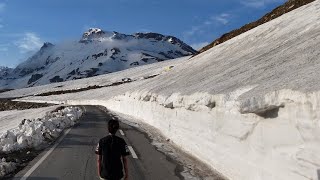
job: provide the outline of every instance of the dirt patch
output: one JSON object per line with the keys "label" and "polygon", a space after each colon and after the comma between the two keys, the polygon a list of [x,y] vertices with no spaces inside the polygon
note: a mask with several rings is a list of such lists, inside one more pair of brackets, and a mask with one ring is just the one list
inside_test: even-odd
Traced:
{"label": "dirt patch", "polygon": [[223,43],[237,36],[257,27],[261,25],[279,17],[289,12],[302,6],[310,3],[316,0],[288,0],[286,3],[276,8],[258,20],[254,22],[247,24],[240,28],[232,31],[223,35],[219,38],[214,41],[210,44],[202,48],[199,52],[201,53],[213,47]]}
{"label": "dirt patch", "polygon": [[52,106],[52,104],[42,103],[38,103],[20,102],[13,101],[6,99],[0,99],[0,111],[17,110],[21,110],[37,108]]}

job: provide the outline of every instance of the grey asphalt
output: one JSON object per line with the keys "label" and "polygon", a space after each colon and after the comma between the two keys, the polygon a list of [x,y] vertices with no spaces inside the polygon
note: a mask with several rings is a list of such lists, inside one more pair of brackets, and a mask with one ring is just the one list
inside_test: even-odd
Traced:
{"label": "grey asphalt", "polygon": [[[98,179],[96,164],[96,157],[94,151],[99,139],[107,135],[107,121],[113,117],[113,115],[93,106],[83,106],[86,111],[79,122],[68,134],[56,148],[29,177],[28,180],[64,180],[93,180]],[[157,151],[154,146],[151,145],[150,142],[144,133],[137,131],[136,129],[125,124],[121,124],[120,127],[124,132],[126,136],[122,136],[118,131],[118,136],[123,137],[126,141],[128,145],[132,146],[139,158],[135,159],[131,156],[129,156],[129,180],[177,180],[182,179],[178,172],[181,167],[168,159],[165,155]],[[48,148],[36,158],[30,162],[28,166],[18,173],[16,175],[13,179],[19,179],[50,149]]]}

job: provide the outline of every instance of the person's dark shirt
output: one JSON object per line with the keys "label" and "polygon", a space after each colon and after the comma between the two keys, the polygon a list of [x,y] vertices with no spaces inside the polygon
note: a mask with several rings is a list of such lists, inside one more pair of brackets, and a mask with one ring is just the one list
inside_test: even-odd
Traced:
{"label": "person's dark shirt", "polygon": [[123,167],[121,159],[122,156],[126,156],[130,154],[128,148],[124,139],[114,135],[109,135],[99,140],[96,150],[96,154],[101,156],[100,171],[100,175],[102,178],[109,179],[120,179],[124,176],[123,171]]}

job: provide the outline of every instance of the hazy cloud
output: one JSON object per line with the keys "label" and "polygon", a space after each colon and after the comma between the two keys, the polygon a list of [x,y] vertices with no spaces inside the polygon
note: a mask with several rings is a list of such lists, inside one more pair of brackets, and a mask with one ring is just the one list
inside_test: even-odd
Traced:
{"label": "hazy cloud", "polygon": [[17,41],[16,40],[15,45],[19,48],[21,53],[25,53],[38,50],[42,46],[43,42],[35,33],[32,33],[28,32],[30,33],[25,33],[23,37]]}
{"label": "hazy cloud", "polygon": [[6,4],[4,3],[0,3],[0,13],[4,11],[6,6]]}
{"label": "hazy cloud", "polygon": [[221,23],[225,25],[228,24],[230,19],[231,15],[226,13],[223,13],[217,16],[213,16],[211,19],[214,21]]}
{"label": "hazy cloud", "polygon": [[199,50],[203,47],[209,44],[209,42],[201,42],[197,43],[191,44],[191,47],[195,49],[195,50]]}
{"label": "hazy cloud", "polygon": [[287,0],[242,0],[239,2],[245,6],[255,8],[259,8],[264,7],[269,4],[272,3],[282,3],[286,1]]}
{"label": "hazy cloud", "polygon": [[209,18],[205,20],[200,24],[193,26],[192,26],[190,30],[184,32],[184,36],[187,37],[192,36],[196,34],[204,33],[206,29],[212,26],[226,25],[229,23],[232,16],[231,14],[227,13],[223,13],[221,14],[212,16]]}
{"label": "hazy cloud", "polygon": [[183,33],[188,36],[192,36],[197,33],[199,32],[197,31],[200,31],[202,27],[202,25],[198,25],[200,26],[194,26],[189,30]]}
{"label": "hazy cloud", "polygon": [[[4,12],[6,5],[5,3],[0,3],[0,13]],[[2,20],[3,21],[1,17],[0,18],[0,29],[4,27],[4,25],[2,24]]]}
{"label": "hazy cloud", "polygon": [[7,52],[8,50],[8,48],[6,47],[0,47],[0,52]]}

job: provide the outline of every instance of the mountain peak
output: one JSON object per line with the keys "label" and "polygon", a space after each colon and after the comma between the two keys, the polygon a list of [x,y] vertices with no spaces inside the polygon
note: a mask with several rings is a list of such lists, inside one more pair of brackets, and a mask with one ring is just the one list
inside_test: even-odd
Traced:
{"label": "mountain peak", "polygon": [[83,33],[81,41],[85,41],[90,40],[101,38],[108,36],[112,36],[115,34],[111,32],[106,32],[99,28],[89,28],[89,30]]}
{"label": "mountain peak", "polygon": [[43,49],[54,46],[53,44],[49,42],[45,42],[41,48],[42,49]]}

